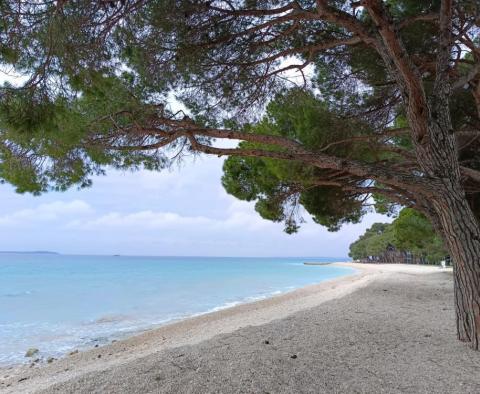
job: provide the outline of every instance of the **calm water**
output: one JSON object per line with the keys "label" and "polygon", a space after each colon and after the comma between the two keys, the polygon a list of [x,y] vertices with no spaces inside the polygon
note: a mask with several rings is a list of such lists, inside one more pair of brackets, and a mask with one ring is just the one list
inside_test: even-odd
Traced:
{"label": "calm water", "polygon": [[252,301],[332,278],[353,273],[353,269],[333,266],[304,266],[304,261],[338,261],[338,259],[270,258],[148,257],[80,256],[27,254],[0,254],[0,365],[25,361],[24,355],[27,348],[33,347],[40,348],[40,356],[59,356],[72,349],[93,346],[176,319],[216,310],[244,302]]}

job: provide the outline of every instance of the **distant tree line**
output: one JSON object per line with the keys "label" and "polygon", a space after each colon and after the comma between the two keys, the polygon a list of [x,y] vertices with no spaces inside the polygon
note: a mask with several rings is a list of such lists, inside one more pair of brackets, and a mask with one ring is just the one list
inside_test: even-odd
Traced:
{"label": "distant tree line", "polygon": [[393,249],[407,256],[411,257],[411,262],[430,264],[434,264],[439,262],[444,259],[448,253],[441,238],[435,232],[430,222],[424,215],[413,209],[409,208],[404,208],[396,219],[391,223],[375,223],[350,246],[349,256],[356,260],[369,260],[380,261]]}

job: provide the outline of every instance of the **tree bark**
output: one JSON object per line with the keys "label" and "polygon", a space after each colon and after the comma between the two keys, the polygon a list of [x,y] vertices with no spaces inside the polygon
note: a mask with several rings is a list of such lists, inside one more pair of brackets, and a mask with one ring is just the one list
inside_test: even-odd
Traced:
{"label": "tree bark", "polygon": [[435,199],[432,203],[439,216],[448,247],[454,264],[454,278],[455,304],[457,323],[457,334],[460,341],[470,342],[472,349],[479,350],[480,338],[480,227],[461,189],[457,190],[449,189],[448,193],[444,193],[441,200]]}
{"label": "tree bark", "polygon": [[[452,259],[450,260],[453,266],[454,284],[454,298],[457,333],[458,340],[465,342],[471,342],[471,330],[469,317],[466,312],[468,309],[468,305],[467,298],[463,296],[465,293],[461,287],[461,280],[460,273]],[[419,200],[418,207],[430,220],[437,233],[443,240],[446,246],[449,242],[445,233],[439,217],[431,205],[431,201]]]}
{"label": "tree bark", "polygon": [[438,95],[431,103],[428,132],[428,143],[417,148],[423,155],[416,155],[426,174],[434,179],[436,189],[430,200],[431,207],[439,223],[448,249],[453,260],[454,270],[454,289],[458,339],[465,342],[469,342],[473,349],[479,350],[480,334],[480,225],[469,204],[462,185],[456,140],[452,130],[448,98],[448,86],[446,90],[438,89]]}
{"label": "tree bark", "polygon": [[467,313],[468,308],[468,304],[461,287],[461,278],[458,270],[455,263],[453,264],[454,284],[454,290],[455,312],[457,333],[457,337],[459,341],[466,342],[471,342],[471,328],[469,315]]}

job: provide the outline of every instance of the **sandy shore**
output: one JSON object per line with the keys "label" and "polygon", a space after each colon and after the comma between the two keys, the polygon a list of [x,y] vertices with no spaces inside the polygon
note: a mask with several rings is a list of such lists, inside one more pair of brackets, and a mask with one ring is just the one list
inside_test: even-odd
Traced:
{"label": "sandy shore", "polygon": [[347,392],[411,392],[480,393],[480,355],[455,340],[454,329],[451,274],[435,267],[394,265],[367,265],[345,264],[359,269],[357,274],[325,282],[264,300],[177,322],[113,344],[73,355],[46,365],[0,371],[0,392],[11,393],[34,392],[57,393],[290,393]]}

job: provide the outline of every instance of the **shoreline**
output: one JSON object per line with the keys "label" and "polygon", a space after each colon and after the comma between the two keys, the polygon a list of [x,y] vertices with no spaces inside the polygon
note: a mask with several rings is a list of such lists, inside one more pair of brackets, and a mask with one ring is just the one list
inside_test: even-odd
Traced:
{"label": "shoreline", "polygon": [[86,374],[119,367],[159,352],[183,346],[192,346],[211,339],[219,334],[227,334],[246,327],[256,327],[286,318],[295,313],[316,307],[326,302],[340,299],[358,290],[367,286],[380,277],[388,277],[397,273],[416,274],[440,272],[439,268],[435,266],[361,264],[357,263],[332,263],[336,265],[357,269],[355,273],[304,287],[257,301],[244,303],[231,307],[175,321],[109,344],[61,358],[50,364],[39,364],[32,367],[25,365],[0,369],[0,392],[31,392],[48,387],[52,384],[65,382]]}
{"label": "shoreline", "polygon": [[[171,323],[245,303],[254,302],[329,279],[351,274],[353,269],[332,267],[305,267],[302,262],[314,260],[307,258],[278,258],[254,259],[220,258],[216,261],[201,257],[192,260],[181,258],[154,258],[150,261],[143,258],[128,258],[118,266],[101,259],[80,259],[67,277],[67,282],[80,275],[70,286],[43,260],[31,259],[26,261],[34,271],[39,263],[42,268],[40,278],[28,274],[24,283],[16,282],[14,275],[10,280],[9,271],[1,283],[5,283],[5,291],[0,294],[6,313],[3,319],[0,368],[28,364],[32,361],[43,363],[52,358],[59,359],[73,351],[85,351],[94,347],[107,345],[113,340],[122,340]],[[69,258],[57,260],[58,268],[70,270]],[[133,268],[133,263],[139,263],[141,267],[135,269],[135,283],[127,272]],[[27,350],[39,349],[33,358],[24,357]],[[49,307],[52,299],[57,301],[54,308]],[[340,261],[345,260],[332,258],[328,261]],[[325,257],[315,261],[326,261]],[[236,272],[240,272],[240,277],[236,278]],[[97,278],[96,272],[103,273]]]}
{"label": "shoreline", "polygon": [[[111,332],[108,334],[102,334],[97,338],[92,338],[87,342],[73,346],[68,349],[58,353],[41,353],[42,347],[38,346],[40,352],[29,358],[22,358],[18,361],[0,363],[0,384],[1,382],[1,372],[6,369],[19,368],[29,365],[36,360],[35,364],[40,365],[45,365],[48,359],[60,360],[68,356],[71,352],[80,353],[88,351],[95,348],[107,346],[113,342],[123,341],[163,327],[191,319],[233,308],[247,304],[251,304],[293,292],[309,286],[315,286],[321,283],[343,278],[348,276],[355,275],[357,271],[343,273],[339,276],[322,280],[320,282],[287,287],[266,293],[257,295],[248,296],[231,301],[226,301],[203,311],[190,313],[167,318],[160,320],[152,320],[150,324],[146,323],[122,332]],[[25,347],[24,352],[31,348],[37,350],[37,346],[34,341],[30,347]],[[326,264],[337,264],[341,265],[344,262],[330,262]],[[315,263],[315,265],[326,265],[321,263]],[[304,265],[311,265],[307,263],[298,263]],[[108,314],[107,319],[111,317]]]}

